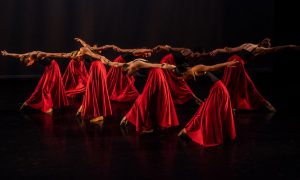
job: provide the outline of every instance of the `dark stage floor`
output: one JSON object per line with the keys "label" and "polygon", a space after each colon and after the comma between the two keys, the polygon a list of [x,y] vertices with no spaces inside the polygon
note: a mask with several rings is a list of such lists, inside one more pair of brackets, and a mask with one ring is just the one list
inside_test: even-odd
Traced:
{"label": "dark stage floor", "polygon": [[172,128],[165,132],[139,135],[130,126],[127,133],[118,127],[121,117],[130,109],[130,104],[120,103],[113,103],[114,116],[106,120],[102,126],[84,124],[74,116],[77,109],[70,109],[66,112],[56,113],[52,116],[39,113],[22,113],[18,111],[18,107],[31,93],[38,79],[1,79],[0,110],[1,119],[0,134],[1,143],[0,147],[1,165],[0,179],[21,179],[25,178],[36,179],[251,179],[258,178],[300,179],[299,171],[300,167],[300,145],[300,132],[299,113],[280,106],[280,98],[276,102],[276,97],[281,90],[272,91],[268,83],[258,83],[259,88],[264,87],[263,95],[271,93],[269,100],[277,105],[278,113],[258,112],[237,112],[235,116],[237,133],[237,140],[221,146],[210,148],[204,148],[192,142],[188,143],[179,139],[176,135],[197,109],[196,105],[192,103],[184,106],[177,107],[179,117],[182,124],[179,128]]}

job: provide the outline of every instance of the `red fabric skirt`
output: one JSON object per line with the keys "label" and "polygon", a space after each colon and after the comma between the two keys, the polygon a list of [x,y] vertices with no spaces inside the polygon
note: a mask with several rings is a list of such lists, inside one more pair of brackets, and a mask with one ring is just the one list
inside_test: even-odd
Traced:
{"label": "red fabric skirt", "polygon": [[39,81],[37,86],[32,94],[29,99],[26,100],[26,104],[31,108],[39,110],[43,112],[47,112],[48,111],[52,108],[56,109],[61,108],[68,105],[68,102],[63,83],[60,70],[58,65],[56,61],[52,60],[50,64],[51,65],[46,66],[43,74]]}
{"label": "red fabric skirt", "polygon": [[[134,85],[135,80],[133,76],[127,76],[129,75],[123,73],[121,69],[122,68],[111,67],[107,75],[107,86],[111,101],[124,102],[134,102],[138,96],[140,94]],[[115,62],[125,63],[125,61],[122,56],[118,56],[114,61]]]}
{"label": "red fabric skirt", "polygon": [[253,110],[263,106],[264,105],[266,101],[260,93],[259,93],[254,84],[247,73],[244,67],[245,62],[242,58],[236,55],[232,55],[227,61],[238,60],[240,63],[235,66],[237,67],[226,67],[224,71],[224,75],[223,76],[222,81],[227,88],[231,98],[232,106],[234,108],[241,110]]}
{"label": "red fabric skirt", "polygon": [[65,88],[66,93],[68,98],[74,98],[81,97],[84,95],[88,78],[88,73],[84,64],[84,61],[76,61],[72,59],[69,63],[67,68],[63,76],[63,80]]}
{"label": "red fabric skirt", "polygon": [[105,67],[101,61],[97,60],[92,62],[90,68],[89,73],[89,77],[87,83],[86,90],[83,101],[82,106],[82,110],[81,115],[84,120],[90,120],[102,116],[106,117],[112,114],[111,106],[108,94],[106,80],[106,71]]}
{"label": "red fabric skirt", "polygon": [[234,120],[229,94],[226,88],[220,80],[215,83],[211,89],[208,97],[204,103],[200,106],[193,118],[189,121],[185,127],[188,136],[195,142],[201,145],[206,146],[214,146],[222,144],[224,139],[235,139],[236,135]]}
{"label": "red fabric skirt", "polygon": [[164,128],[166,128],[179,125],[179,123],[175,109],[175,108],[168,85],[162,69],[158,68],[152,68],[149,73],[149,75],[143,91],[141,95],[137,99],[134,103],[132,107],[126,115],[126,119],[134,125],[136,126],[136,131],[140,131],[149,130],[153,129],[154,126],[158,126]]}
{"label": "red fabric skirt", "polygon": [[[191,89],[186,82],[186,81],[181,78],[178,78],[175,74],[174,72],[167,70],[163,70],[165,74],[166,79],[168,83],[169,87],[173,100],[175,104],[183,104],[189,100],[193,98],[193,94],[194,94]],[[175,62],[174,58],[172,54],[167,54],[161,61],[161,63],[166,63],[174,65],[176,65]]]}

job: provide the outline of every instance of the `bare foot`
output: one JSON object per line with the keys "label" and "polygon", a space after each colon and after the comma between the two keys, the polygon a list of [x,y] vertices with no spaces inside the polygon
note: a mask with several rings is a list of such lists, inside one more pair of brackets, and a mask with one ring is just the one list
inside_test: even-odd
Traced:
{"label": "bare foot", "polygon": [[103,116],[99,116],[99,117],[94,118],[89,121],[92,123],[98,124],[99,122],[104,120],[104,117]]}
{"label": "bare foot", "polygon": [[153,129],[148,129],[150,130],[144,130],[140,133],[142,134],[151,133],[153,133]]}
{"label": "bare foot", "polygon": [[80,116],[82,111],[82,105],[81,105],[78,110],[76,114],[76,116]]}
{"label": "bare foot", "polygon": [[186,135],[186,129],[184,127],[178,134],[178,136]]}
{"label": "bare foot", "polygon": [[20,108],[21,111],[24,107],[28,106],[29,105],[25,102],[24,102]]}
{"label": "bare foot", "polygon": [[52,115],[53,109],[51,107],[49,110],[44,113],[46,113],[50,115]]}
{"label": "bare foot", "polygon": [[265,105],[268,110],[272,112],[276,112],[276,110],[270,102],[266,101],[266,104]]}
{"label": "bare foot", "polygon": [[126,116],[124,116],[121,121],[120,124],[120,126],[125,126],[129,123],[128,122],[126,118]]}

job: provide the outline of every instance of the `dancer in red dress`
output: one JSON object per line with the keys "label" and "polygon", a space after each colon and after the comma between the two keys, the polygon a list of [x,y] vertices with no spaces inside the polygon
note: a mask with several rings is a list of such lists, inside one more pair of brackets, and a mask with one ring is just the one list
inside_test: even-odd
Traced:
{"label": "dancer in red dress", "polygon": [[270,111],[276,112],[276,110],[259,92],[245,69],[244,64],[250,59],[254,57],[259,55],[263,55],[280,51],[285,49],[289,49],[300,50],[300,47],[295,45],[290,45],[271,47],[271,43],[269,38],[264,38],[261,42],[257,44],[247,43],[241,45],[237,47],[232,48],[226,47],[222,49],[217,49],[212,51],[211,54],[213,56],[219,53],[234,53],[227,61],[237,60],[240,62],[237,66],[237,68],[226,68],[223,76],[222,81],[227,88],[229,92],[231,99],[233,108],[240,110],[254,110],[262,107],[266,107]]}
{"label": "dancer in red dress", "polygon": [[188,136],[190,139],[199,144],[206,147],[219,145],[223,143],[225,139],[235,140],[236,134],[234,120],[229,94],[226,88],[221,81],[216,78],[210,71],[217,70],[224,67],[228,67],[236,65],[238,61],[231,61],[225,63],[213,65],[212,66],[198,65],[186,70],[182,75],[184,79],[189,79],[193,78],[195,79],[200,76],[208,81],[211,88],[210,88],[208,96],[204,103],[200,107],[192,118],[187,124],[183,130],[181,130],[178,136]]}
{"label": "dancer in red dress", "polygon": [[90,50],[93,48],[86,44],[80,50],[79,52],[85,54],[89,55],[94,58],[91,63],[89,71],[89,75],[86,87],[86,91],[83,100],[82,104],[78,110],[77,113],[78,116],[81,116],[82,120],[87,121],[94,123],[103,122],[104,118],[112,114],[111,106],[108,94],[106,80],[106,69],[104,65],[109,63],[110,61],[105,57],[95,53]]}
{"label": "dancer in red dress", "polygon": [[20,58],[21,62],[27,66],[29,66],[36,62],[38,62],[45,66],[45,70],[42,76],[39,81],[37,86],[31,96],[24,103],[21,108],[22,110],[26,106],[47,113],[51,114],[54,109],[58,109],[68,105],[68,101],[66,96],[64,87],[59,67],[55,60],[50,58],[62,58],[60,57],[69,58],[77,58],[71,53],[47,53],[39,51],[35,51],[28,53],[23,54],[19,54],[9,53],[5,51],[1,51],[2,55],[6,56],[10,56],[16,58]]}
{"label": "dancer in red dress", "polygon": [[[197,104],[201,104],[203,101],[196,96],[192,91],[188,84],[187,83],[183,78],[179,78],[173,71],[165,70],[163,70],[165,74],[171,93],[175,104],[183,104],[192,99],[194,99]],[[169,52],[170,53],[165,56],[164,56],[160,62],[161,63],[166,63],[174,65],[178,67],[181,66],[188,66],[187,61],[189,59],[197,59],[201,57],[207,56],[210,54],[205,53],[193,52],[189,49],[185,48],[176,48],[166,45],[160,45],[153,48],[154,52],[162,52],[160,51]]]}
{"label": "dancer in red dress", "polygon": [[141,95],[137,99],[134,103],[132,107],[129,111],[123,118],[120,124],[121,126],[126,125],[128,121],[136,127],[136,131],[141,132],[152,132],[153,128],[157,127],[161,129],[179,125],[179,124],[175,108],[167,82],[164,73],[161,69],[168,69],[170,70],[175,68],[175,66],[167,64],[153,64],[146,61],[142,59],[137,59],[128,63],[118,64],[119,68],[120,67],[130,75],[141,69],[150,69],[148,76],[148,78],[143,91]]}

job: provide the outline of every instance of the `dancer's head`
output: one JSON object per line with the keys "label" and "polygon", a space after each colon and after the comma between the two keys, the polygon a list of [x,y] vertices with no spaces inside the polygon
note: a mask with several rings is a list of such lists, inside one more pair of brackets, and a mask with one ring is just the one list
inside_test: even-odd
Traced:
{"label": "dancer's head", "polygon": [[20,58],[20,62],[26,66],[30,66],[35,62],[36,58],[36,57],[29,55],[25,55],[27,56],[23,56]]}
{"label": "dancer's head", "polygon": [[271,39],[269,38],[264,38],[264,39],[260,41],[258,45],[259,47],[270,48],[271,46]]}
{"label": "dancer's head", "polygon": [[176,75],[176,76],[180,77],[184,77],[184,75],[190,68],[190,66],[186,63],[180,63],[182,64],[177,64],[175,69],[173,71]]}

